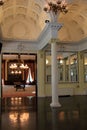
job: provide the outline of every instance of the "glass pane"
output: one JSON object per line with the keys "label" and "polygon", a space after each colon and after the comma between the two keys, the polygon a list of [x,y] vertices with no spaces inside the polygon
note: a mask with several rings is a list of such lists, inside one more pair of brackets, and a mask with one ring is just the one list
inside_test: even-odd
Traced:
{"label": "glass pane", "polygon": [[51,83],[51,54],[50,56],[47,52],[46,55],[46,74],[45,79],[46,77],[46,83]]}
{"label": "glass pane", "polygon": [[70,71],[71,81],[76,82],[78,80],[77,73],[78,75],[78,71],[77,67],[78,69],[77,62],[77,55],[73,55],[72,57],[71,55],[71,58],[70,65],[71,63],[70,67]]}
{"label": "glass pane", "polygon": [[[77,82],[78,80],[78,65],[77,54],[75,53],[76,54],[66,52],[62,52],[64,53],[60,53],[62,54],[60,58],[60,55],[58,55],[57,59],[58,63],[57,61],[58,65],[58,71],[57,69],[58,73],[58,81],[63,82]],[[49,56],[46,52],[46,77],[45,75],[46,79],[46,83],[51,83],[51,53]]]}
{"label": "glass pane", "polygon": [[63,81],[63,59],[58,59],[58,79],[59,81]]}
{"label": "glass pane", "polygon": [[84,55],[84,79],[86,83],[87,81],[87,52],[85,52]]}
{"label": "glass pane", "polygon": [[65,59],[65,81],[69,81],[69,61],[68,57],[66,58]]}

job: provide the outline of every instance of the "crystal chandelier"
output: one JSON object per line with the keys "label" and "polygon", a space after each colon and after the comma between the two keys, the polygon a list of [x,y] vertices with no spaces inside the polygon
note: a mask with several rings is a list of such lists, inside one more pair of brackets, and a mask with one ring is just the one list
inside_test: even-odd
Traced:
{"label": "crystal chandelier", "polygon": [[44,11],[48,12],[47,13],[52,12],[56,15],[58,14],[56,13],[62,12],[63,13],[67,13],[68,11],[67,6],[67,2],[66,4],[65,0],[60,1],[62,0],[49,0],[51,1],[46,1],[46,4],[44,8]]}
{"label": "crystal chandelier", "polygon": [[4,3],[3,0],[0,0],[0,5],[1,7]]}
{"label": "crystal chandelier", "polygon": [[22,61],[21,60],[20,54],[18,54],[18,62],[17,63],[13,63],[8,67],[12,70],[11,73],[14,74],[21,74],[22,72],[22,70],[27,69],[29,68],[27,64],[24,65]]}

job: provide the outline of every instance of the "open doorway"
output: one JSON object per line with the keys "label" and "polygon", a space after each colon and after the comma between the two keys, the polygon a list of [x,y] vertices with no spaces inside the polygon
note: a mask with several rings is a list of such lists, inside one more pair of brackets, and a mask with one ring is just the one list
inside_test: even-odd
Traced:
{"label": "open doorway", "polygon": [[36,66],[37,62],[37,58],[36,54],[8,54],[4,53],[6,54],[2,54],[2,95],[3,97],[7,96],[5,97],[12,96],[10,97],[17,96],[36,96],[36,89],[37,73],[37,68]]}

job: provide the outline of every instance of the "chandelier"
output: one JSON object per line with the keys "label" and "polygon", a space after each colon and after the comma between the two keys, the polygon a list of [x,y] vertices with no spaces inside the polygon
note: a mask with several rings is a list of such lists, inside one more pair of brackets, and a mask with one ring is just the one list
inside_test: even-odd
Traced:
{"label": "chandelier", "polygon": [[27,69],[29,68],[27,64],[24,65],[24,64],[21,60],[20,54],[18,54],[18,59],[17,63],[13,63],[8,67],[12,70],[11,73],[14,74],[21,74],[22,72],[22,70]]}
{"label": "chandelier", "polygon": [[46,1],[46,4],[44,8],[44,11],[48,13],[51,11],[52,12],[56,15],[58,15],[56,14],[60,12],[67,13],[68,11],[67,6],[67,2],[66,4],[65,0],[60,1],[62,0],[52,0],[54,1],[50,0],[52,1]]}
{"label": "chandelier", "polygon": [[4,3],[3,0],[0,0],[0,5],[1,7]]}

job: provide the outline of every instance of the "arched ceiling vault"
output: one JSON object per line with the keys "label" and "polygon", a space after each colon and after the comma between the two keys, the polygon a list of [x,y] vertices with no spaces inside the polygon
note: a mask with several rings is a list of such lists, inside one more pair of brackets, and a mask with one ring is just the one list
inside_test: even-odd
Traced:
{"label": "arched ceiling vault", "polygon": [[64,15],[62,13],[59,17],[59,22],[64,24],[64,25],[60,31],[59,32],[59,39],[62,41],[69,41],[67,42],[71,41],[75,42],[73,41],[79,41],[87,37],[87,28],[86,30],[87,24],[87,1],[85,0],[74,0],[73,2],[68,5],[68,13]]}
{"label": "arched ceiling vault", "polygon": [[[43,10],[44,4],[44,0],[4,0],[5,3],[4,4],[1,8],[0,6],[0,27],[1,33],[0,37],[5,38],[11,39],[30,40],[37,40],[38,37],[43,29],[45,25],[45,20],[49,18],[49,15],[44,12]],[[63,27],[61,29],[58,33],[58,38],[59,40],[64,42],[65,41],[69,42],[73,41],[73,42],[82,40],[83,39],[87,37],[87,1],[85,0],[72,0],[72,2],[69,2],[68,5],[68,13],[64,15],[65,14],[60,14],[59,18],[58,16],[58,21],[59,23],[63,23]],[[67,0],[69,1],[71,0]]]}

